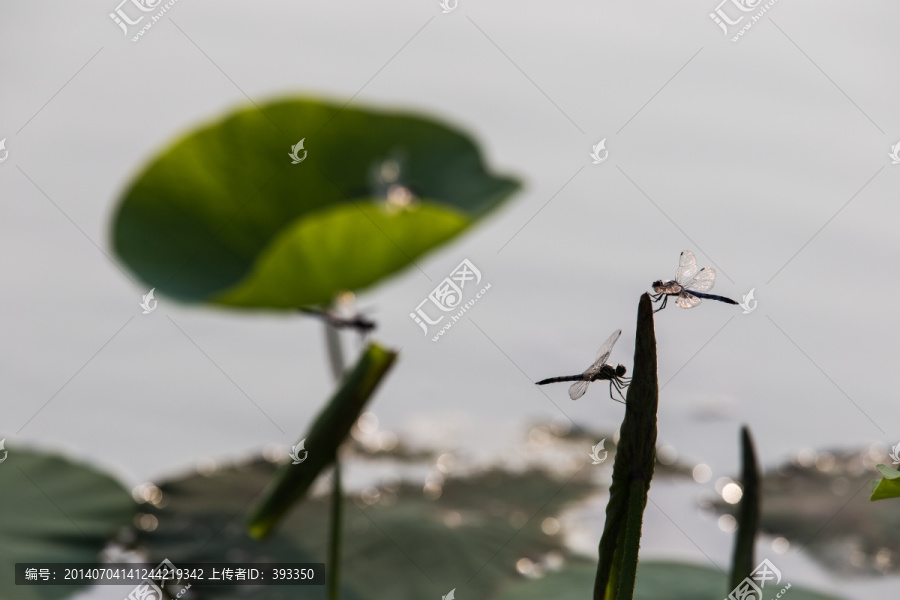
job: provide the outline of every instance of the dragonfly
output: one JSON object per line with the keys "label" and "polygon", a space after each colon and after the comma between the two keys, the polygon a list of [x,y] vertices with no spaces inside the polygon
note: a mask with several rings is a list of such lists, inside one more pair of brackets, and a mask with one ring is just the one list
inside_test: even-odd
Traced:
{"label": "dragonfly", "polygon": [[698,270],[696,258],[689,249],[681,253],[678,270],[676,270],[675,279],[666,281],[656,280],[652,285],[655,294],[651,296],[654,303],[662,301],[654,313],[664,309],[670,296],[675,296],[675,302],[679,307],[687,309],[692,308],[700,304],[702,299],[709,299],[735,305],[739,303],[727,297],[705,293],[713,288],[717,274],[714,269],[705,267]]}
{"label": "dragonfly", "polygon": [[357,314],[351,317],[347,318],[339,316],[333,312],[316,308],[305,307],[301,307],[297,310],[302,313],[308,314],[319,318],[332,327],[339,329],[343,328],[354,329],[362,335],[367,334],[375,329],[377,324],[361,314]]}
{"label": "dragonfly", "polygon": [[[630,378],[624,377],[627,371],[625,366],[621,364],[615,367],[606,363],[611,353],[612,349],[622,332],[620,329],[613,332],[600,348],[597,353],[595,361],[582,374],[569,376],[553,377],[536,382],[537,386],[551,383],[575,381],[569,389],[569,395],[572,400],[576,400],[583,396],[591,382],[599,380],[608,380],[610,384],[610,398],[624,403],[623,389],[630,383]],[[614,387],[617,391],[622,400],[613,397],[613,392]]]}

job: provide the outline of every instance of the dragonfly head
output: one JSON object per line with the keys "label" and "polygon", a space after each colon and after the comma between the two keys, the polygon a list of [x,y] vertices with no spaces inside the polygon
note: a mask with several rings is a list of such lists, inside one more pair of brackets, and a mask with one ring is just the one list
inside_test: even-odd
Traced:
{"label": "dragonfly head", "polygon": [[627,370],[625,366],[621,364],[618,364],[615,370],[616,376],[621,377],[622,377],[626,374]]}
{"label": "dragonfly head", "polygon": [[657,280],[653,282],[652,287],[655,293],[660,293],[664,291],[664,282],[661,280]]}

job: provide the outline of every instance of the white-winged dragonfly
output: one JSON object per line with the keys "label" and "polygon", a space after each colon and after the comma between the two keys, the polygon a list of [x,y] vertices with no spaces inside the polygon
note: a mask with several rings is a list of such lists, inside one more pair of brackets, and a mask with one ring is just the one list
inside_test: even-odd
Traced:
{"label": "white-winged dragonfly", "polygon": [[[615,330],[598,351],[594,362],[589,368],[579,375],[553,377],[536,382],[537,386],[551,383],[572,381],[576,382],[569,389],[569,395],[572,400],[576,400],[584,395],[590,383],[599,380],[608,380],[610,384],[610,398],[624,403],[623,389],[630,383],[630,378],[623,377],[627,371],[625,366],[620,364],[615,367],[606,363],[616,342],[621,334],[621,330]],[[622,399],[618,399],[613,396],[614,387]]]}
{"label": "white-winged dragonfly", "polygon": [[666,306],[669,296],[675,296],[675,302],[679,307],[687,309],[692,308],[701,303],[701,299],[709,299],[735,305],[739,303],[727,297],[705,293],[713,288],[717,274],[714,269],[705,267],[698,270],[696,259],[693,253],[689,250],[685,250],[681,254],[674,280],[663,281],[658,279],[652,285],[655,294],[651,296],[654,303],[662,301],[654,312],[658,312]]}

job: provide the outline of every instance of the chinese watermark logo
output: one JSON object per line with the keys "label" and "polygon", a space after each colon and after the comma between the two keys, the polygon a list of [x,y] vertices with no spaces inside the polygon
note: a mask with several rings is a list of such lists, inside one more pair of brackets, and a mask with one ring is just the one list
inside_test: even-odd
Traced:
{"label": "chinese watermark logo", "polygon": [[754,311],[758,304],[758,303],[754,298],[754,294],[755,288],[753,288],[745,295],[743,295],[742,300],[739,305],[743,310],[743,314],[748,314]]}
{"label": "chinese watermark logo", "polygon": [[[725,36],[730,36],[730,27],[742,25],[731,38],[731,42],[736,42],[778,1],[770,0],[761,6],[763,0],[722,0],[708,16],[722,29]],[[726,11],[722,6],[731,5],[730,9]],[[754,15],[742,14],[756,11]],[[745,18],[749,19],[744,22]]]}
{"label": "chinese watermark logo", "polygon": [[142,301],[140,304],[141,308],[143,308],[143,314],[150,314],[157,306],[158,302],[154,298],[154,294],[155,288],[152,288],[148,293],[142,296]]}
{"label": "chinese watermark logo", "polygon": [[[125,36],[129,36],[129,27],[140,25],[145,18],[149,16],[149,21],[142,25],[130,41],[136,42],[174,5],[177,0],[170,0],[160,7],[163,0],[122,0],[116,7],[114,12],[110,13],[109,17],[121,28]],[[134,6],[129,13],[122,6],[127,4]],[[140,14],[156,12],[152,15]],[[135,9],[141,12],[134,12]]]}
{"label": "chinese watermark logo", "polygon": [[[888,156],[892,159],[892,164],[900,164],[900,140],[898,143],[891,147],[891,151]],[[0,148],[2,148],[2,141],[0,141]]]}
{"label": "chinese watermark logo", "polygon": [[9,153],[5,147],[5,143],[7,138],[3,138],[0,142],[0,163],[4,162],[8,157]]}
{"label": "chinese watermark logo", "polygon": [[[592,446],[592,451],[589,455],[592,460],[594,465],[600,464],[606,460],[608,456],[608,451],[604,450],[605,437],[596,445]],[[603,451],[603,455],[601,458],[599,455],[599,451]]]}
{"label": "chinese watermark logo", "polygon": [[[307,151],[303,148],[303,144],[306,138],[303,138],[296,144],[291,147],[291,152],[289,155],[292,159],[292,164],[298,164],[306,159]],[[303,150],[303,155],[301,158],[298,154],[300,150]]]}
{"label": "chinese watermark logo", "polygon": [[[438,285],[416,308],[409,316],[422,328],[424,335],[429,335],[428,325],[438,325],[447,317],[451,318],[431,339],[436,342],[454,323],[458,322],[465,312],[475,304],[490,288],[492,284],[488,284],[476,292],[475,288],[479,285],[482,279],[482,273],[466,258],[452,272],[449,277],[443,279]],[[456,313],[449,315],[442,315],[438,313],[431,314],[441,315],[433,319],[423,307],[430,301],[433,307],[444,313]],[[462,303],[465,296],[468,300]]]}
{"label": "chinese watermark logo", "polygon": [[8,456],[8,452],[5,448],[5,443],[6,439],[5,438],[1,440],[0,441],[0,451],[2,451],[2,458],[0,458],[0,463],[4,463]]}
{"label": "chinese watermark logo", "polygon": [[[165,600],[169,598],[181,598],[191,586],[190,584],[183,584],[180,578],[176,581],[176,573],[177,569],[171,561],[164,559],[156,568],[151,571],[151,576],[132,590],[124,600]],[[164,592],[162,588],[173,588]],[[168,585],[166,580],[172,580]]]}
{"label": "chinese watermark logo", "polygon": [[[308,455],[308,451],[304,447],[306,437],[297,444],[293,446],[291,450],[290,457],[292,460],[292,464],[295,465],[300,464],[305,461]],[[302,459],[298,454],[302,451],[303,453]]]}
{"label": "chinese watermark logo", "polygon": [[458,0],[439,0],[439,3],[442,9],[443,14],[446,14],[456,9],[458,5]]}
{"label": "chinese watermark logo", "polygon": [[593,159],[593,164],[600,164],[605,161],[608,157],[609,153],[605,147],[606,137],[596,144],[597,145],[592,146],[592,151],[589,156]]}
{"label": "chinese watermark logo", "polygon": [[[891,452],[889,455],[892,460],[892,464],[900,464],[900,444],[893,446]],[[2,448],[2,442],[0,442],[0,448]]]}
{"label": "chinese watermark logo", "polygon": [[[725,600],[764,600],[763,590],[768,582],[773,582],[776,586],[780,584],[782,579],[782,574],[768,559],[764,559],[754,570],[749,577],[744,578],[744,580],[735,587]],[[787,590],[792,586],[789,582],[773,598],[781,598]]]}

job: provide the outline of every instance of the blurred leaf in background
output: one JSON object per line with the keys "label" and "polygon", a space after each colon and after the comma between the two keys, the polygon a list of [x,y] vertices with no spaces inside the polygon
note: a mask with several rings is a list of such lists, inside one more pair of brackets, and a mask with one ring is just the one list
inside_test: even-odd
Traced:
{"label": "blurred leaf in background", "polygon": [[[647,560],[642,559],[634,592],[634,600],[721,600],[726,597],[727,576],[716,568],[688,563]],[[552,598],[582,598],[586,589],[590,589],[594,581],[596,568],[593,564],[575,563],[557,573],[553,573],[538,581],[525,581],[507,588],[492,600],[546,600]],[[797,600],[839,600],[838,597],[815,592],[792,585],[785,596]],[[779,589],[766,599],[774,596]]]}
{"label": "blurred leaf in background", "polygon": [[882,464],[875,466],[881,474],[882,478],[874,483],[870,500],[874,501],[900,497],[900,471],[893,469]]}
{"label": "blurred leaf in background", "polygon": [[[288,309],[311,305],[327,305],[339,292],[361,290],[412,264],[421,255],[450,240],[500,204],[520,186],[515,179],[490,175],[476,145],[468,135],[434,120],[405,113],[357,109],[309,99],[287,99],[236,112],[189,133],[151,160],[126,189],[114,217],[112,239],[116,254],[149,286],[180,300],[237,306]],[[295,165],[288,153],[302,138],[307,158]]]}
{"label": "blurred leaf in background", "polygon": [[[539,470],[514,473],[493,469],[466,478],[450,478],[424,492],[421,484],[402,483],[395,486],[367,487],[347,500],[342,599],[382,599],[439,597],[456,587],[458,596],[487,598],[524,578],[516,569],[546,569],[562,567],[567,555],[561,535],[542,530],[544,519],[559,514],[563,507],[588,495],[594,487],[582,477],[566,482]],[[185,562],[223,561],[320,562],[326,554],[329,499],[313,497],[304,502],[301,509],[290,513],[264,542],[251,538],[243,528],[244,511],[275,475],[278,466],[259,460],[218,471],[211,476],[193,475],[160,484],[164,507],[144,506],[159,521],[155,530],[140,532],[139,543],[153,557],[176,557]],[[253,597],[260,600],[324,598],[323,587],[266,586],[255,591]],[[228,599],[242,597],[240,588],[204,588],[196,588],[200,598]]]}
{"label": "blurred leaf in background", "polygon": [[[900,512],[892,501],[871,503],[869,499],[876,473],[875,464],[890,461],[884,452],[873,448],[867,450],[848,452],[804,450],[792,461],[764,474],[762,482],[762,509],[760,526],[762,531],[787,539],[792,546],[803,547],[805,552],[833,573],[856,576],[899,572],[900,565]],[[720,513],[734,513],[734,507],[720,499],[713,504]]]}
{"label": "blurred leaf in background", "polygon": [[92,468],[55,455],[25,450],[9,450],[9,457],[0,467],[0,598],[22,600],[49,600],[71,596],[82,588],[78,586],[15,586],[14,565],[18,562],[99,562],[101,551],[121,528],[131,525],[136,506],[131,494],[112,478]]}
{"label": "blurred leaf in background", "polygon": [[[439,597],[457,587],[457,597],[478,597],[487,600],[542,600],[549,597],[584,597],[591,592],[596,569],[595,559],[575,553],[566,541],[590,499],[605,494],[612,460],[596,466],[589,465],[590,445],[607,434],[574,428],[566,432],[535,424],[517,455],[525,463],[486,469],[471,468],[446,454],[398,445],[387,452],[358,449],[347,462],[361,461],[365,472],[395,473],[347,494],[343,593],[344,600],[391,600],[404,597]],[[12,563],[30,561],[96,561],[102,548],[115,538],[147,553],[150,562],[168,559],[177,562],[321,562],[327,551],[329,498],[315,493],[263,542],[247,535],[244,520],[253,503],[278,472],[277,460],[224,461],[201,473],[176,476],[158,485],[139,485],[135,493],[147,501],[137,506],[129,493],[110,477],[52,455],[18,451],[0,467],[0,568],[9,564],[9,577],[0,577],[0,598],[39,600],[71,597],[79,587],[12,588]],[[721,570],[703,565],[641,560],[635,594],[637,600],[721,600],[727,593],[728,576]],[[199,600],[324,598],[325,588],[280,586],[217,588],[193,587]],[[835,597],[805,591],[792,584],[790,595],[798,600],[830,600]],[[661,477],[686,477],[688,465],[659,465]],[[437,478],[435,467],[442,464],[448,472]],[[431,473],[424,488],[421,482],[424,472]],[[7,470],[18,463],[22,470]]]}
{"label": "blurred leaf in background", "polygon": [[[342,598],[350,600],[393,600],[397,598],[439,598],[456,587],[456,598],[481,598],[485,600],[538,600],[589,596],[596,572],[596,559],[573,552],[566,539],[579,524],[571,518],[585,510],[582,504],[606,490],[610,465],[590,466],[588,437],[550,434],[545,426],[535,426],[529,433],[525,453],[531,466],[500,467],[471,471],[457,463],[438,460],[438,464],[455,464],[445,479],[429,477],[427,486],[392,478],[347,495]],[[152,531],[138,531],[137,543],[153,559],[179,557],[182,561],[321,562],[326,555],[329,499],[316,494],[287,516],[264,542],[250,538],[243,526],[244,513],[276,473],[279,465],[259,459],[218,468],[213,474],[189,474],[159,484],[158,506],[146,504],[140,508],[157,524]],[[707,565],[641,560],[635,592],[635,600],[721,600],[727,596],[729,579],[726,572]],[[252,597],[261,600],[302,599],[319,600],[325,597],[324,587],[252,587]],[[196,589],[199,600],[243,598],[241,588]],[[379,462],[394,463],[420,475],[427,463],[411,466],[403,451],[381,452]],[[790,594],[800,600],[835,600],[834,596],[811,592],[792,584]],[[531,460],[567,463],[571,469],[563,478]],[[679,469],[663,468],[660,477],[681,477]],[[359,454],[354,459],[373,460],[370,455]],[[367,464],[366,471],[385,469]]]}
{"label": "blurred leaf in background", "polygon": [[[344,533],[343,598],[370,599],[409,597],[441,597],[451,590],[488,599],[517,586],[536,583],[554,573],[577,573],[579,564],[593,566],[591,560],[574,554],[566,545],[565,511],[604,491],[612,461],[590,467],[589,447],[599,438],[614,436],[580,428],[536,426],[531,427],[513,465],[485,469],[468,465],[451,453],[409,448],[401,442],[388,451],[363,442],[382,437],[372,431],[354,436],[356,452],[343,460],[349,472],[393,474],[377,479],[347,495]],[[329,498],[314,493],[263,541],[252,539],[242,526],[245,515],[278,471],[278,464],[257,460],[218,468],[213,474],[177,477],[161,484],[156,504],[142,506],[154,528],[137,532],[137,544],[152,556],[182,557],[183,561],[241,560],[254,561],[321,561],[326,557]],[[256,590],[256,598],[324,598],[324,588],[267,588]],[[662,476],[686,476],[691,469],[679,463],[662,467]],[[229,599],[230,590],[209,590],[210,597]]]}

